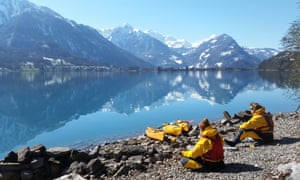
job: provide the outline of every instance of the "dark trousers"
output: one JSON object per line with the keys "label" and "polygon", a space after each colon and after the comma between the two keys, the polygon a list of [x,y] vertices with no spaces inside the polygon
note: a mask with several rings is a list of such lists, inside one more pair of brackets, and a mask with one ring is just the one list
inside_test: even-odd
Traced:
{"label": "dark trousers", "polygon": [[182,165],[185,167],[186,167],[186,165],[191,163],[192,161],[192,164],[198,164],[202,166],[202,168],[191,168],[189,165],[190,169],[198,170],[206,172],[217,172],[225,168],[225,164],[223,160],[222,161],[214,162],[206,161],[200,158],[192,159],[184,157],[181,160]]}
{"label": "dark trousers", "polygon": [[[268,143],[272,141],[273,141],[273,133],[263,133],[259,131],[257,131],[253,129],[240,129],[238,133],[234,138],[233,142],[238,143],[242,140],[247,137],[253,138],[256,141],[260,143]],[[251,135],[257,135],[258,137],[258,138],[254,136]]]}

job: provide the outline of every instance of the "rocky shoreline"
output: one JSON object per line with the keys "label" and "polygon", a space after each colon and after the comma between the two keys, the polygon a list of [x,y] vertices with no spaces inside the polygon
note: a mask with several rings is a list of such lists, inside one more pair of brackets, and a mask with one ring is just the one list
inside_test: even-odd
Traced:
{"label": "rocky shoreline", "polygon": [[[100,145],[89,149],[72,149],[65,147],[60,147],[47,149],[42,145],[37,145],[33,147],[25,147],[20,149],[16,152],[10,152],[0,163],[0,179],[135,179],[152,179],[156,180],[175,179],[181,180],[202,179],[283,179],[286,177],[299,178],[299,173],[296,169],[300,170],[300,112],[291,112],[287,113],[280,113],[274,114],[273,118],[275,125],[274,137],[275,139],[273,143],[267,145],[255,146],[251,140],[238,144],[236,149],[225,147],[225,160],[226,168],[220,172],[200,172],[187,170],[180,165],[180,152],[188,146],[194,145],[198,139],[199,131],[194,124],[190,133],[176,137],[176,142],[167,141],[161,142],[150,139],[143,135],[137,137]],[[238,128],[239,123],[231,124],[225,124],[218,121],[213,124],[224,138],[231,138]]]}

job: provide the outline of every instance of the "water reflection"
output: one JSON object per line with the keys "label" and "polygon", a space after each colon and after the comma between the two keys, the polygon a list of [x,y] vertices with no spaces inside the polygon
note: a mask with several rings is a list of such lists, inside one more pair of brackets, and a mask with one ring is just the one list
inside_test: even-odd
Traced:
{"label": "water reflection", "polygon": [[190,97],[208,100],[214,103],[225,104],[235,97],[237,94],[245,89],[260,88],[270,88],[269,85],[265,86],[266,85],[265,81],[261,80],[256,72],[247,71],[245,72],[225,72],[217,71],[215,72],[184,72],[162,73],[140,74],[142,80],[127,90],[121,92],[115,96],[106,103],[107,108],[117,112],[129,114],[134,112],[143,107],[149,106],[155,102],[167,103],[169,101],[178,101],[183,100],[188,97]]}
{"label": "water reflection", "polygon": [[187,98],[195,98],[219,104],[227,104],[238,94],[244,91],[262,89],[271,89],[282,84],[274,80],[275,76],[271,75],[270,83],[267,74],[263,80],[256,71],[227,71],[223,72],[219,71],[206,71],[204,72],[169,72],[155,73],[151,72],[135,73],[91,73],[87,72],[65,73],[18,73],[0,74],[0,121],[1,125],[0,130],[1,135],[0,140],[0,152],[6,151],[15,147],[16,145],[25,143],[42,132],[53,130],[63,126],[68,122],[74,120],[83,115],[89,114],[100,111],[105,112],[115,112],[129,115],[144,109],[149,109],[176,101],[183,101]]}
{"label": "water reflection", "polygon": [[300,72],[294,71],[273,71],[267,72],[261,71],[259,73],[262,78],[274,83],[279,87],[287,89],[287,96],[288,96],[292,99],[294,99],[298,101],[300,101]]}

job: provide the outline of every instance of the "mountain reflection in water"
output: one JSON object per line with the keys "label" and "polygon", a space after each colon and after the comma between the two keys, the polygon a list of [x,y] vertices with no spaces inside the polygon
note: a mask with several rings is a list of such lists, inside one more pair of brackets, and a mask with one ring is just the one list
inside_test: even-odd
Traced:
{"label": "mountain reflection in water", "polygon": [[[0,152],[3,156],[7,152],[19,146],[27,146],[29,141],[46,132],[50,133],[72,122],[79,121],[84,117],[98,113],[112,112],[117,114],[126,115],[128,121],[136,115],[140,116],[139,124],[130,124],[131,129],[138,128],[139,132],[147,125],[159,124],[163,122],[170,122],[179,116],[178,112],[184,112],[185,117],[180,114],[180,118],[194,118],[200,119],[204,116],[214,120],[222,117],[222,112],[229,109],[233,113],[248,107],[249,101],[258,101],[267,106],[269,111],[293,111],[299,103],[299,86],[282,85],[282,78],[274,75],[259,74],[255,71],[201,71],[189,72],[183,71],[181,72],[150,72],[128,73],[110,73],[106,72],[90,73],[86,72],[60,73],[0,73],[0,136]],[[105,133],[109,128],[100,135],[108,139],[114,132]],[[125,131],[126,124],[123,128],[111,129],[111,131]],[[274,96],[272,92],[276,93],[276,97],[272,98],[265,97],[265,93]],[[106,122],[118,123],[127,123],[112,119]],[[149,121],[150,117],[159,121],[153,122]],[[288,103],[280,105],[277,101]],[[248,97],[250,92],[253,97]],[[47,144],[47,139],[42,142]],[[58,140],[57,145],[61,145]],[[181,102],[185,104],[177,104]],[[67,142],[71,144],[75,142]],[[143,112],[144,114],[137,114]]]}

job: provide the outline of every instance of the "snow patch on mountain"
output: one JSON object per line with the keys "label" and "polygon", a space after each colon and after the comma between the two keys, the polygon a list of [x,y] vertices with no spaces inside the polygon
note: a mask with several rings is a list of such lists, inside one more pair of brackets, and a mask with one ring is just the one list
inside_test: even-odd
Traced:
{"label": "snow patch on mountain", "polygon": [[37,12],[43,12],[49,14],[50,14],[55,17],[61,19],[65,19],[57,13],[46,7],[40,6],[38,6],[26,0],[1,0],[0,3],[0,25],[5,23],[9,21],[12,18],[16,16],[20,15],[24,13],[36,11]]}
{"label": "snow patch on mountain", "polygon": [[191,48],[192,46],[192,44],[184,39],[183,38],[179,39],[177,39],[169,35],[163,35],[156,31],[150,30],[145,30],[144,33],[149,35],[156,39],[157,39],[167,45],[168,47],[176,49],[181,48]]}
{"label": "snow patch on mountain", "polygon": [[200,54],[199,59],[199,60],[203,60],[208,58],[210,56],[209,51],[209,49],[206,50],[202,53]]}
{"label": "snow patch on mountain", "polygon": [[194,48],[196,48],[200,46],[204,43],[210,41],[214,39],[214,41],[211,41],[215,43],[218,41],[215,39],[218,35],[217,34],[213,34],[207,38],[204,39],[200,41],[193,43],[192,46]]}
{"label": "snow patch on mountain", "polygon": [[277,55],[279,52],[278,50],[271,48],[250,48],[244,47],[244,50],[251,55],[255,56],[262,61],[263,60],[264,60]]}
{"label": "snow patch on mountain", "polygon": [[178,58],[177,56],[173,55],[168,59],[175,61],[174,62],[178,64],[183,64],[183,60]]}
{"label": "snow patch on mountain", "polygon": [[231,50],[222,52],[221,53],[220,55],[222,56],[231,55],[233,52],[234,51]]}

